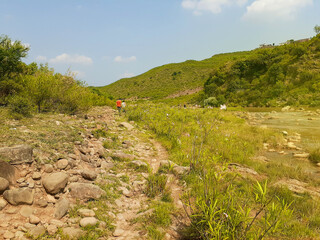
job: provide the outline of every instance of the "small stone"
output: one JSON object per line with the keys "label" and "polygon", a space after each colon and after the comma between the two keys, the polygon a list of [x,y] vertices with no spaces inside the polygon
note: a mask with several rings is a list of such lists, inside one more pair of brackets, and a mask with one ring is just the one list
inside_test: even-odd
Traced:
{"label": "small stone", "polygon": [[58,169],[62,169],[61,170],[66,168],[67,167],[69,163],[67,159],[62,159],[58,161],[57,161],[56,165]]}
{"label": "small stone", "polygon": [[21,170],[23,171],[20,171],[19,175],[21,176],[19,177],[25,177],[28,173],[29,172],[25,170]]}
{"label": "small stone", "polygon": [[54,235],[58,230],[58,227],[55,225],[49,225],[47,228],[47,230],[50,235]]}
{"label": "small stone", "polygon": [[24,232],[20,231],[16,231],[18,232],[15,232],[15,239],[20,239],[18,240],[26,239],[28,239],[24,237]]}
{"label": "small stone", "polygon": [[124,230],[118,227],[117,227],[115,231],[113,233],[114,238],[115,237],[119,237],[123,235],[124,234]]}
{"label": "small stone", "polygon": [[3,236],[5,239],[11,239],[15,237],[15,234],[10,231],[6,231]]}
{"label": "small stone", "polygon": [[30,235],[36,238],[40,237],[41,235],[45,234],[46,230],[43,226],[37,226],[35,227],[30,229],[29,234],[30,232]]}
{"label": "small stone", "polygon": [[68,174],[61,172],[56,172],[58,173],[53,173],[47,176],[43,177],[42,182],[44,187],[47,192],[51,194],[55,194],[63,190],[67,184],[68,180]]}
{"label": "small stone", "polygon": [[98,220],[96,218],[92,217],[86,217],[80,220],[80,226],[84,227],[89,226],[93,226],[97,224],[98,222]]}
{"label": "small stone", "polygon": [[71,239],[77,239],[84,235],[86,233],[82,230],[77,228],[67,227],[69,228],[63,228],[62,230],[64,235],[70,236],[68,237]]}
{"label": "small stone", "polygon": [[48,206],[48,201],[42,198],[40,199],[39,199],[35,201],[35,205],[39,206],[40,207],[44,208]]}
{"label": "small stone", "polygon": [[41,178],[41,173],[37,172],[34,172],[32,176],[32,179],[35,180],[40,180]]}
{"label": "small stone", "polygon": [[80,216],[85,217],[93,217],[95,216],[95,212],[93,210],[89,209],[79,209],[78,212],[80,215]]}
{"label": "small stone", "polygon": [[60,199],[56,204],[55,209],[55,215],[54,213],[55,218],[60,219],[68,212],[70,203],[68,202],[70,201],[64,198]]}
{"label": "small stone", "polygon": [[32,207],[27,206],[23,206],[20,210],[19,214],[20,212],[20,216],[21,215],[25,217],[29,217],[33,214],[33,210],[34,211]]}
{"label": "small stone", "polygon": [[79,178],[78,176],[73,176],[69,178],[69,182],[78,182]]}
{"label": "small stone", "polygon": [[44,172],[49,173],[53,172],[53,170],[54,170],[52,165],[50,164],[45,164],[44,167]]}
{"label": "small stone", "polygon": [[3,200],[5,199],[0,198],[0,210],[4,209],[6,207],[7,203],[7,201]]}
{"label": "small stone", "polygon": [[9,186],[9,181],[7,179],[0,177],[0,194],[6,190]]}
{"label": "small stone", "polygon": [[94,181],[92,180],[95,180],[97,177],[97,173],[96,173],[93,171],[86,169],[81,172],[82,177],[88,180]]}
{"label": "small stone", "polygon": [[30,223],[33,224],[38,224],[40,222],[40,218],[38,218],[38,217],[34,215],[30,215],[29,220]]}
{"label": "small stone", "polygon": [[57,200],[53,197],[55,196],[49,195],[47,195],[48,203],[55,203]]}
{"label": "small stone", "polygon": [[54,225],[58,227],[63,227],[64,226],[64,222],[61,221],[56,219],[51,219],[50,222],[51,225]]}

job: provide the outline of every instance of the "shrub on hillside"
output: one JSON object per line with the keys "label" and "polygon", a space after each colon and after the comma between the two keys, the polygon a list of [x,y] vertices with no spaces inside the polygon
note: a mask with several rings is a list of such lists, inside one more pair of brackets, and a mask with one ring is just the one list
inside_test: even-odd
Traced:
{"label": "shrub on hillside", "polygon": [[219,103],[217,99],[214,97],[209,97],[208,99],[204,100],[204,106],[208,106],[217,107]]}
{"label": "shrub on hillside", "polygon": [[28,117],[32,116],[32,114],[34,110],[34,106],[30,100],[27,96],[24,96],[16,95],[9,100],[9,106],[11,115],[16,118]]}

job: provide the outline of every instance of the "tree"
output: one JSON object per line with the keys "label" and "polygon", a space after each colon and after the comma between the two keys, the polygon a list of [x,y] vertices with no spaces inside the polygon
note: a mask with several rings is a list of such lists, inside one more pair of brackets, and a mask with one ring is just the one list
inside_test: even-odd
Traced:
{"label": "tree", "polygon": [[320,26],[318,25],[317,24],[314,28],[315,33],[318,34],[320,33]]}
{"label": "tree", "polygon": [[23,44],[19,41],[13,41],[7,36],[0,36],[0,99],[4,103],[6,103],[6,97],[13,94],[21,89],[21,85],[20,80],[21,82],[20,74],[24,72],[27,69],[26,64],[21,61],[21,58],[26,57],[29,50],[29,47]]}

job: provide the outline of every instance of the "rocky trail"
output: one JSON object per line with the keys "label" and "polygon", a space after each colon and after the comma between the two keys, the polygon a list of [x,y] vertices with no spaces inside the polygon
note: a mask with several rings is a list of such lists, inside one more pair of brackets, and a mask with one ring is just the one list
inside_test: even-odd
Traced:
{"label": "rocky trail", "polygon": [[[115,116],[115,110],[100,107],[93,110],[87,115],[82,117],[58,115],[45,117],[41,116],[32,122],[6,121],[0,128],[0,239],[150,239],[157,238],[151,234],[156,233],[164,239],[179,239],[181,230],[187,221],[180,198],[183,193],[183,185],[180,176],[188,172],[189,168],[179,166],[169,161],[166,149],[148,133],[141,130],[132,122],[125,122],[123,117]],[[150,175],[156,175],[160,168],[172,170],[162,173],[166,178],[166,188],[171,196],[173,209],[165,225],[156,225],[152,222],[157,218],[156,207],[163,204],[160,196],[149,196],[147,189],[150,184]]]}

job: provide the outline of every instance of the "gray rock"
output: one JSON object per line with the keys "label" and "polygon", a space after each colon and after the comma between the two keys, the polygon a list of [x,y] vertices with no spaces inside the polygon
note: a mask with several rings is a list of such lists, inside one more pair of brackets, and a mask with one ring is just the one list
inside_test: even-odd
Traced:
{"label": "gray rock", "polygon": [[95,185],[88,183],[71,183],[69,186],[70,194],[73,198],[81,200],[98,199],[105,193],[101,188]]}
{"label": "gray rock", "polygon": [[138,160],[133,160],[135,161],[131,161],[131,165],[132,164],[138,167],[145,166],[143,167],[148,167],[148,164],[142,161]]}
{"label": "gray rock", "polygon": [[63,190],[67,184],[68,180],[68,176],[66,173],[58,172],[57,173],[53,173],[43,178],[42,183],[46,191],[51,194],[55,194]]}
{"label": "gray rock", "polygon": [[22,189],[18,189],[6,190],[3,195],[4,199],[6,200],[12,205],[26,204],[30,205],[33,203],[34,197],[34,190],[28,189],[29,188],[26,188]]}
{"label": "gray rock", "polygon": [[68,199],[63,198],[61,199],[56,203],[55,208],[55,215],[54,213],[55,218],[60,219],[68,212],[70,204]]}
{"label": "gray rock", "polygon": [[112,158],[116,160],[134,160],[135,157],[133,155],[124,153],[120,151],[116,152],[112,154]]}
{"label": "gray rock", "polygon": [[37,238],[46,233],[46,228],[45,230],[44,226],[38,226],[31,228],[29,231],[29,233],[32,237]]}
{"label": "gray rock", "polygon": [[125,127],[130,131],[134,128],[130,123],[124,122],[122,122],[118,125],[121,127]]}
{"label": "gray rock", "polygon": [[9,186],[9,181],[7,179],[0,177],[0,194],[4,192]]}
{"label": "gray rock", "polygon": [[77,228],[67,227],[68,228],[63,228],[62,230],[63,234],[69,236],[70,239],[77,239],[84,235],[86,233],[82,230]]}
{"label": "gray rock", "polygon": [[10,184],[14,184],[19,177],[19,175],[16,168],[8,163],[3,161],[1,161],[1,156],[0,159],[0,177],[5,179],[8,180]]}
{"label": "gray rock", "polygon": [[31,163],[33,162],[32,156],[33,154],[33,149],[31,146],[27,145],[15,145],[17,146],[10,147],[6,147],[0,148],[0,155],[4,156],[5,158],[9,159],[11,164]]}
{"label": "gray rock", "polygon": [[97,173],[96,173],[93,171],[86,169],[84,169],[81,173],[82,177],[88,180],[91,180],[92,181],[96,179],[97,177]]}
{"label": "gray rock", "polygon": [[39,199],[35,201],[35,205],[39,206],[40,207],[44,208],[48,206],[48,201],[46,199],[40,198],[42,199]]}
{"label": "gray rock", "polygon": [[94,217],[86,217],[80,220],[80,226],[84,227],[89,226],[93,226],[97,224],[98,222],[98,220]]}

